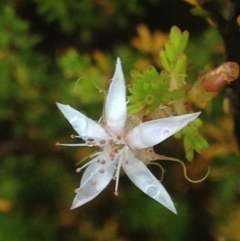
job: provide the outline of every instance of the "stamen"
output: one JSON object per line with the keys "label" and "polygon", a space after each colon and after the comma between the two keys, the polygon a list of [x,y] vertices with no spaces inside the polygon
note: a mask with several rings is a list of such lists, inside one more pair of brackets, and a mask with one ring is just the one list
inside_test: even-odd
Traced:
{"label": "stamen", "polygon": [[73,144],[69,144],[61,143],[58,142],[54,144],[57,146],[70,146],[74,147],[81,146],[89,146],[87,144],[83,143],[78,143],[74,144],[73,142]]}
{"label": "stamen", "polygon": [[82,169],[83,168],[77,168],[76,171],[78,173],[80,173]]}
{"label": "stamen", "polygon": [[89,158],[93,158],[98,155],[100,154],[97,152],[95,153],[93,153],[87,156],[81,160],[76,164],[76,166],[81,164],[83,162]]}
{"label": "stamen", "polygon": [[121,166],[124,159],[125,159],[126,150],[127,149],[123,149],[119,152],[121,152],[125,151],[125,153],[122,155],[118,154],[120,155],[120,159],[117,165],[117,169],[115,174],[114,177],[116,178],[115,189],[115,193],[119,193],[117,191],[118,189],[119,179]]}
{"label": "stamen", "polygon": [[97,162],[97,158],[99,157],[97,157],[93,159],[82,166],[81,169],[85,168],[85,167],[94,162]]}
{"label": "stamen", "polygon": [[180,163],[183,167],[184,176],[189,182],[194,183],[199,183],[205,180],[208,176],[210,172],[210,167],[209,165],[208,170],[205,176],[202,178],[198,180],[193,180],[189,178],[187,174],[187,170],[186,165],[182,162],[184,161],[179,160],[179,159],[168,157],[163,156],[162,159],[162,160],[166,160],[173,161]]}
{"label": "stamen", "polygon": [[100,169],[99,173],[100,171],[100,173],[104,173],[104,169]]}
{"label": "stamen", "polygon": [[87,138],[86,143],[89,147],[91,147],[95,145],[95,143],[94,139],[88,139]]}
{"label": "stamen", "polygon": [[96,180],[92,179],[91,182],[92,185],[95,185],[96,184]]}
{"label": "stamen", "polygon": [[81,136],[72,134],[72,135],[69,136],[73,139],[78,138],[83,138]]}
{"label": "stamen", "polygon": [[73,191],[77,194],[79,192],[79,188],[77,188]]}
{"label": "stamen", "polygon": [[94,142],[94,139],[88,138],[87,141],[92,142]]}
{"label": "stamen", "polygon": [[116,196],[120,195],[119,194],[119,193],[115,191],[114,194]]}

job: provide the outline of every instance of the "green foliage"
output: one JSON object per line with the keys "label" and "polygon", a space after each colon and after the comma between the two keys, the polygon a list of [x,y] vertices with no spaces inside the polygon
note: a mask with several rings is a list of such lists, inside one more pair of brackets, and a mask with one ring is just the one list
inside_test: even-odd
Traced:
{"label": "green foliage", "polygon": [[207,11],[198,6],[196,7],[192,9],[191,8],[191,13],[197,16],[204,17],[202,18],[206,18],[210,17],[210,13]]}
{"label": "green foliage", "polygon": [[181,99],[181,91],[176,90],[174,93],[168,91],[170,83],[170,79],[167,73],[162,71],[160,75],[152,65],[148,69],[144,70],[142,74],[135,70],[131,71],[131,75],[133,79],[131,85],[129,85],[129,92],[132,94],[129,96],[129,100],[130,106],[129,104],[128,110],[130,113],[135,114],[144,109],[145,112],[149,114],[156,110],[159,106],[170,101],[180,97]]}
{"label": "green foliage", "polygon": [[[91,34],[93,33],[88,30],[94,30],[98,28],[102,28],[102,26],[106,26],[110,27],[110,23],[118,27],[126,27],[131,15],[143,15],[143,7],[139,4],[137,0],[131,0],[126,4],[120,0],[113,2],[109,0],[101,1],[91,1],[85,0],[79,1],[75,0],[67,1],[61,0],[57,1],[51,0],[43,0],[39,6],[38,4],[38,9],[39,13],[46,15],[47,20],[51,22],[55,21],[59,23],[63,30],[68,32],[75,31],[79,31],[79,28],[83,28],[83,31],[81,31],[81,34],[84,38],[84,33],[87,34],[87,32]],[[96,20],[101,18],[101,21]]]}
{"label": "green foliage", "polygon": [[167,104],[172,101],[183,98],[184,94],[181,88],[184,79],[186,74],[186,57],[183,52],[186,46],[188,38],[188,32],[182,32],[176,27],[172,27],[169,37],[169,42],[166,43],[165,50],[160,51],[160,56],[161,62],[164,68],[159,74],[152,65],[141,74],[136,71],[132,71],[131,74],[133,79],[132,84],[129,88],[131,95],[129,98],[129,113],[136,113],[144,109],[145,114],[149,114],[155,110],[162,105]]}
{"label": "green foliage", "polygon": [[186,72],[186,57],[184,53],[184,51],[188,41],[189,33],[185,30],[182,34],[180,30],[180,29],[175,26],[171,29],[169,36],[169,42],[165,44],[165,49],[161,51],[160,52],[160,58],[163,66],[169,73],[173,75],[182,74],[184,75]]}
{"label": "green foliage", "polygon": [[[142,73],[134,70],[130,73],[133,79],[132,82],[129,86],[129,91],[131,95],[129,97],[129,105],[128,109],[129,113],[134,114],[141,112],[146,116],[154,117],[156,112],[158,117],[167,116],[177,114],[184,114],[192,109],[187,110],[189,103],[187,105],[188,98],[188,91],[190,87],[186,88],[185,83],[187,67],[187,57],[184,51],[187,45],[189,34],[187,31],[181,32],[181,30],[175,26],[170,29],[169,40],[165,45],[164,49],[160,51],[160,58],[163,68],[162,72],[158,73],[155,68],[151,66]],[[187,160],[192,161],[194,157],[194,151],[200,153],[208,148],[208,144],[204,137],[199,133],[198,129],[201,125],[201,121],[198,117],[196,121],[190,124],[177,134],[174,136],[179,138],[182,136]]]}
{"label": "green foliage", "polygon": [[39,39],[40,38],[35,35],[30,35],[28,31],[29,31],[29,24],[26,22],[16,17],[15,10],[10,6],[0,7],[0,30],[1,28],[0,37],[0,46],[1,50],[9,48],[13,49],[26,50],[32,47]]}
{"label": "green foliage", "polygon": [[[78,96],[82,96],[81,101],[82,104],[94,104],[98,103],[103,99],[103,95],[99,92],[105,89],[105,84],[101,80],[103,74],[99,68],[91,66],[91,60],[89,56],[80,56],[74,49],[70,49],[65,55],[60,58],[59,63],[60,67],[64,70],[65,77],[72,79],[74,84],[72,88],[72,95]],[[87,69],[92,69],[87,75],[85,71]],[[88,92],[88,95],[84,94]]]}
{"label": "green foliage", "polygon": [[[190,68],[188,70],[188,75],[192,74],[191,71],[196,71],[196,68],[203,70],[201,71],[205,70],[209,63],[208,60],[213,58],[214,62],[214,63],[218,64],[222,63],[226,59],[224,59],[222,42],[221,37],[217,30],[215,29],[208,29],[202,33],[201,36],[194,36],[187,46],[186,51],[188,57],[188,61],[194,65]],[[194,81],[194,78],[192,78],[192,81]],[[191,54],[194,53],[196,54]]]}
{"label": "green foliage", "polygon": [[186,156],[185,156],[188,161],[192,161],[194,157],[194,150],[200,154],[208,148],[209,148],[209,144],[208,143],[204,138],[203,136],[199,134],[199,130],[198,129],[202,126],[202,122],[200,118],[198,118],[196,119],[186,127],[174,135],[177,139],[181,137],[183,137],[184,148],[186,153]]}
{"label": "green foliage", "polygon": [[[126,199],[120,204],[126,207],[124,212],[121,212],[121,209],[117,211],[117,216],[119,216],[123,226],[130,225],[132,226],[133,232],[140,232],[139,238],[141,235],[141,231],[146,230],[151,233],[152,240],[157,239],[159,234],[166,240],[174,240],[172,241],[185,240],[186,235],[185,228],[187,227],[189,220],[189,216],[185,215],[189,210],[188,204],[186,202],[182,202],[181,199],[177,200],[179,212],[181,212],[177,216],[169,212],[164,208],[158,205],[150,199],[148,200],[142,200],[142,194],[138,189],[132,188],[127,192],[135,194],[133,195],[129,195],[128,200],[132,203],[139,203],[131,208],[128,204]],[[172,229],[168,229],[168,223],[172,223]],[[128,213],[132,213],[134,215],[129,216]],[[166,222],[161,222],[163,218]],[[123,220],[128,220],[127,224]],[[181,225],[177,224],[181,223]]]}

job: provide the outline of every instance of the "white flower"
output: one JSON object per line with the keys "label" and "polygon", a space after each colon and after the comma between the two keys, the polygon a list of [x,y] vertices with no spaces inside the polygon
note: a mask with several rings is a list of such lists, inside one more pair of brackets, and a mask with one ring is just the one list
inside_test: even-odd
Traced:
{"label": "white flower", "polygon": [[154,146],[174,134],[196,118],[201,112],[149,121],[140,124],[127,131],[126,125],[127,115],[126,88],[120,60],[118,57],[115,72],[111,82],[101,120],[99,123],[96,122],[69,106],[58,103],[56,104],[78,134],[85,142],[85,144],[65,144],[71,146],[96,146],[97,152],[92,155],[93,159],[82,167],[88,166],[83,174],[75,199],[71,207],[72,210],[88,202],[97,196],[109,183],[113,178],[116,182],[115,189],[115,194],[117,194],[121,166],[129,178],[136,186],[146,194],[176,214],[174,205],[169,195],[163,186],[153,175],[148,169],[145,164],[134,155],[135,151]]}

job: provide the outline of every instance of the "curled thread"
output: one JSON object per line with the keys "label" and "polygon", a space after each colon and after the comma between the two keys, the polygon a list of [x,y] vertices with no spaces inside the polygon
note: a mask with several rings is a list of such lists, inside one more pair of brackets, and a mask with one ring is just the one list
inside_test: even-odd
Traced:
{"label": "curled thread", "polygon": [[82,77],[78,78],[78,79],[75,84],[73,92],[76,93],[76,89],[79,82],[82,78],[83,78],[85,77]]}
{"label": "curled thread", "polygon": [[159,181],[162,182],[162,181],[164,177],[165,169],[158,163],[154,162],[150,162],[149,165],[155,165],[159,167],[160,168],[162,173],[161,172],[161,177]]}
{"label": "curled thread", "polygon": [[[205,180],[208,176],[210,172],[210,167],[209,165],[208,170],[204,177],[198,180],[192,180],[192,179],[188,177],[187,173],[187,169],[185,163],[184,165],[183,161],[180,160],[175,158],[167,157],[163,156],[161,159],[161,160],[174,161],[180,163],[182,165],[183,169],[184,176],[189,182],[194,183],[199,183]],[[158,165],[158,164],[153,162],[150,164],[153,164]],[[162,170],[164,170],[161,165],[158,166],[160,166]]]}

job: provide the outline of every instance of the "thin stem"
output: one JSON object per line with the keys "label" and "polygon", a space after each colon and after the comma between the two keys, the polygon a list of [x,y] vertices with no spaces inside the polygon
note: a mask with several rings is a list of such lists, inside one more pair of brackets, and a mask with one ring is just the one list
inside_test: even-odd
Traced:
{"label": "thin stem", "polygon": [[199,183],[205,180],[208,176],[210,172],[210,167],[209,165],[208,170],[204,177],[198,180],[192,180],[192,179],[188,177],[187,173],[187,169],[185,163],[184,165],[183,161],[180,160],[175,158],[167,157],[164,156],[161,160],[164,160],[173,161],[177,162],[181,164],[183,168],[184,176],[189,182],[194,183]]}
{"label": "thin stem", "polygon": [[[120,158],[118,159],[120,159],[117,165],[117,169],[114,176],[116,179],[115,187],[115,191],[114,193],[117,197],[118,193],[117,191],[118,189],[119,181],[120,171],[122,164],[122,163],[124,159],[127,155],[126,154],[126,150],[125,147],[123,151],[123,149],[121,150],[120,151],[117,156],[116,158],[118,158],[120,155]],[[125,155],[121,155],[120,153],[124,151],[125,153]]]}
{"label": "thin stem", "polygon": [[75,143],[71,144],[61,143],[58,142],[54,145],[59,146],[70,146],[74,147],[83,146],[90,146],[84,143]]}
{"label": "thin stem", "polygon": [[[92,158],[100,154],[98,153],[100,152],[95,152],[97,153],[93,153],[85,157],[76,164],[76,166],[80,165],[80,164],[89,158]],[[84,168],[86,165],[85,163],[85,165],[80,168]]]}
{"label": "thin stem", "polygon": [[158,163],[154,162],[150,162],[149,165],[154,165],[158,166],[161,170],[162,171],[160,181],[161,183],[164,177],[165,169]]}

